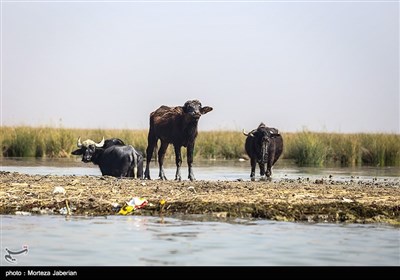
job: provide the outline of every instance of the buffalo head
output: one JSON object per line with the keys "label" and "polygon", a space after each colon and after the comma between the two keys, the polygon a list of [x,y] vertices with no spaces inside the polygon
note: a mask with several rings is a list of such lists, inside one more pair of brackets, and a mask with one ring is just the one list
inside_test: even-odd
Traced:
{"label": "buffalo head", "polygon": [[88,162],[92,161],[92,158],[96,151],[96,148],[103,148],[105,140],[103,136],[103,138],[101,142],[97,143],[92,140],[88,139],[82,142],[81,143],[81,139],[79,136],[77,143],[77,147],[80,148],[76,150],[71,153],[71,154],[76,155],[83,155],[82,160],[84,162]]}
{"label": "buffalo head", "polygon": [[193,120],[197,120],[203,115],[213,110],[213,108],[208,106],[202,107],[202,105],[200,101],[196,100],[190,100],[184,103],[183,110],[186,115],[189,118]]}

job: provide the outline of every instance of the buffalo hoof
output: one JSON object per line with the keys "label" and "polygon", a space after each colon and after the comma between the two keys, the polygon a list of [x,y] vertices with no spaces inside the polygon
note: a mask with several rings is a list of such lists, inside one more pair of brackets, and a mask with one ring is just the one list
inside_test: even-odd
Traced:
{"label": "buffalo hoof", "polygon": [[251,181],[255,181],[255,177],[251,177],[251,179],[250,177]]}
{"label": "buffalo hoof", "polygon": [[195,181],[196,180],[194,176],[190,176],[187,178],[191,181]]}

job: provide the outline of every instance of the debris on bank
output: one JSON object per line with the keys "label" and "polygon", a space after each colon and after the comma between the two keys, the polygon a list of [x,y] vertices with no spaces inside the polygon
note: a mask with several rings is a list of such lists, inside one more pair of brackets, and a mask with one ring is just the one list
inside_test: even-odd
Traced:
{"label": "debris on bank", "polygon": [[351,177],[346,181],[337,181],[330,179],[315,182],[306,179],[271,181],[189,181],[172,181],[124,179],[100,176],[75,176],[31,175],[1,171],[0,176],[0,214],[30,215],[34,214],[75,215],[174,215],[199,214],[220,219],[234,217],[257,218],[286,221],[363,223],[387,223],[400,226],[400,179],[353,181]]}
{"label": "debris on bank", "polygon": [[119,210],[118,214],[125,215],[126,215],[134,211],[135,210],[140,209],[144,207],[148,204],[148,201],[146,199],[138,197],[134,197],[128,202],[126,202],[124,206]]}

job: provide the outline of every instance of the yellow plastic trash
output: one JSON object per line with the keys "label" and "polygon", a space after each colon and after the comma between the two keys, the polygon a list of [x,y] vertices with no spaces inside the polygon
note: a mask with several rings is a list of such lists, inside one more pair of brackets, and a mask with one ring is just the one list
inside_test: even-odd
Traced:
{"label": "yellow plastic trash", "polygon": [[126,206],[122,207],[118,213],[119,214],[123,215],[127,215],[128,214],[134,210],[134,207],[133,206],[125,205]]}
{"label": "yellow plastic trash", "polygon": [[126,215],[134,211],[134,210],[142,208],[148,204],[148,202],[146,199],[138,197],[134,197],[128,202],[126,202],[126,205],[119,210],[118,214],[125,215]]}

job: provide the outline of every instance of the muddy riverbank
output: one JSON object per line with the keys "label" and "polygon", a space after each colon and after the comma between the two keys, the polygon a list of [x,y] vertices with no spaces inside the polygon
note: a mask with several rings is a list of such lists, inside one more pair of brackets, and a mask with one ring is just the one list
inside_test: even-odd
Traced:
{"label": "muddy riverbank", "polygon": [[0,214],[18,214],[25,215],[42,214],[75,215],[118,215],[119,211],[134,197],[142,198],[146,200],[142,208],[134,210],[127,215],[162,215],[167,216],[185,214],[201,214],[207,217],[222,219],[230,217],[257,218],[285,221],[376,223],[387,223],[400,226],[400,182],[399,178],[362,180],[351,179],[337,181],[333,178],[325,178],[310,180],[306,178],[293,179],[283,179],[276,181],[199,181],[191,182],[186,180],[180,182],[172,181],[120,179],[104,176],[77,176],[29,175],[13,172],[2,172],[0,174]]}

